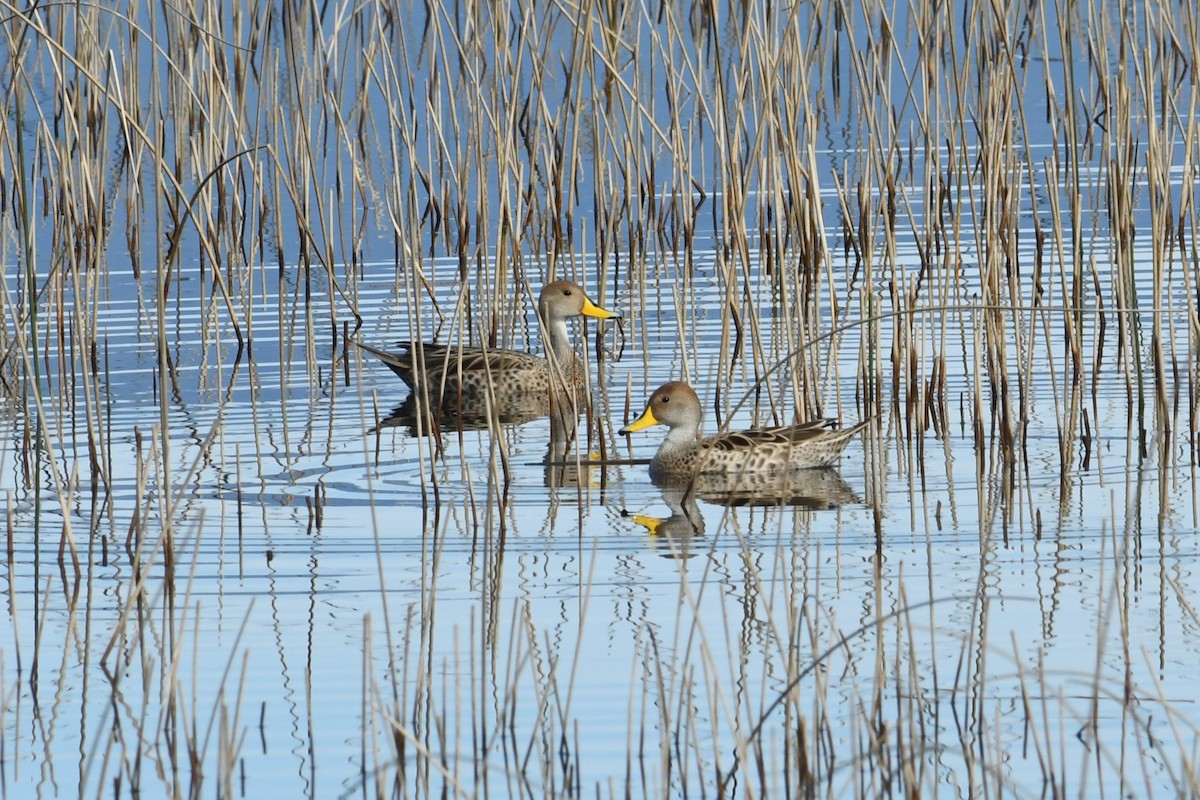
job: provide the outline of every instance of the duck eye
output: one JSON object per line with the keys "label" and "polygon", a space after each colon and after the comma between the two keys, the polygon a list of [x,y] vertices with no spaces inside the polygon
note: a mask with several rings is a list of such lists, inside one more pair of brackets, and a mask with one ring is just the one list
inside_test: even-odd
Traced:
{"label": "duck eye", "polygon": [[663,404],[669,403],[670,399],[670,397],[664,397],[660,399]]}
{"label": "duck eye", "polygon": [[561,292],[565,296],[570,296],[572,295],[572,291],[570,289],[566,289]]}

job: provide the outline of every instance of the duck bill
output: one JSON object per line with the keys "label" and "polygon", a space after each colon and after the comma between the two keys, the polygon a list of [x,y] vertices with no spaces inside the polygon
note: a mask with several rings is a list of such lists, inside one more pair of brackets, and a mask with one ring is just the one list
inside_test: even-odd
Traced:
{"label": "duck bill", "polygon": [[660,423],[653,414],[651,409],[648,407],[639,418],[619,431],[619,435],[625,435],[651,427]]}
{"label": "duck bill", "polygon": [[618,317],[619,314],[600,307],[596,305],[589,299],[585,297],[583,308],[581,313],[586,316],[599,319],[609,319]]}

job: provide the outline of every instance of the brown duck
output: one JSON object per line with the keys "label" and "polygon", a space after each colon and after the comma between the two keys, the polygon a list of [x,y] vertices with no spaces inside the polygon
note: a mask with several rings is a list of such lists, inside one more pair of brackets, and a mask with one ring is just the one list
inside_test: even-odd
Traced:
{"label": "brown duck", "polygon": [[567,320],[578,315],[608,320],[620,315],[595,305],[580,286],[570,281],[555,281],[544,286],[539,295],[538,308],[548,357],[511,350],[428,343],[402,342],[403,352],[394,353],[357,342],[358,346],[379,359],[414,390],[424,389],[443,411],[464,417],[485,416],[490,404],[499,416],[534,416],[548,412],[552,386],[570,390],[564,396],[578,398],[586,384],[586,368],[576,356],[567,331]]}
{"label": "brown duck", "polygon": [[623,435],[639,431],[657,424],[669,426],[668,434],[650,463],[651,477],[655,480],[704,474],[766,474],[830,466],[836,460],[851,438],[867,427],[867,421],[846,429],[833,428],[834,421],[821,419],[785,426],[728,432],[698,439],[703,410],[695,392],[687,383],[677,381],[664,384],[653,393],[644,412],[633,422],[618,432]]}

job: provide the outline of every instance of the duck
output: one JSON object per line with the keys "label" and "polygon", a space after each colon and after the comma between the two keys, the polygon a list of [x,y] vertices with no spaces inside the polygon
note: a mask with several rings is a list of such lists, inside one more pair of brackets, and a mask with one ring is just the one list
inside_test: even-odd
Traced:
{"label": "duck", "polygon": [[636,420],[619,430],[619,435],[627,435],[660,424],[669,427],[668,434],[649,464],[651,479],[657,483],[669,482],[674,478],[693,478],[699,475],[764,475],[827,467],[836,461],[849,441],[869,424],[869,420],[848,428],[838,428],[836,420],[820,419],[785,426],[725,432],[699,439],[702,409],[697,393],[684,381],[671,381],[657,388],[651,396],[644,411]]}
{"label": "duck", "polygon": [[566,398],[580,399],[587,382],[586,368],[577,357],[567,331],[567,320],[579,316],[612,320],[620,315],[595,304],[580,285],[562,279],[547,284],[539,292],[538,314],[543,326],[543,340],[549,357],[513,350],[430,343],[400,342],[402,352],[391,352],[356,341],[358,347],[377,358],[415,392],[420,389],[437,402],[439,410],[470,418],[489,408],[497,408],[503,413],[517,412],[518,417],[547,413],[552,389],[566,390]]}

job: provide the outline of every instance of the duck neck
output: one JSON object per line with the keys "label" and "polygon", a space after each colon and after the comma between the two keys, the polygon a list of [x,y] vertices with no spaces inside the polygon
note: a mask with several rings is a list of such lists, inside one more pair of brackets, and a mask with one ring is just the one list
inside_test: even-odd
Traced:
{"label": "duck neck", "polygon": [[681,425],[670,428],[659,449],[659,454],[663,455],[682,450],[695,445],[697,438],[697,428],[689,425]]}
{"label": "duck neck", "polygon": [[553,358],[560,368],[568,369],[574,356],[574,352],[568,336],[567,327],[565,319],[556,319],[545,322],[547,355]]}

